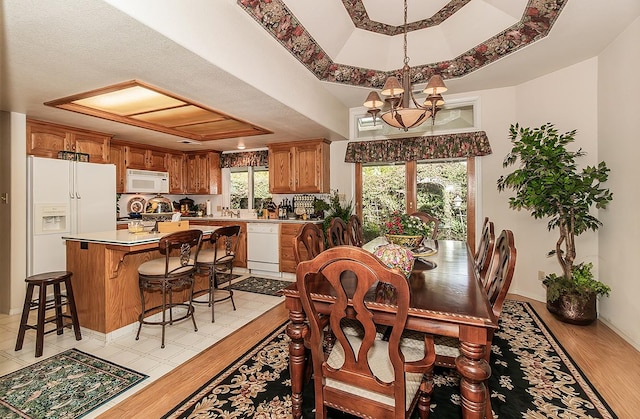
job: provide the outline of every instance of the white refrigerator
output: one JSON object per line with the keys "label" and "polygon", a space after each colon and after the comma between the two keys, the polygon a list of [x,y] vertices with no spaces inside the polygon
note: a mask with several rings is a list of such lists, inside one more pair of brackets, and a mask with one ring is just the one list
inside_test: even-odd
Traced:
{"label": "white refrigerator", "polygon": [[116,193],[115,164],[99,164],[28,156],[27,209],[27,246],[27,272],[29,276],[44,272],[66,270],[66,254],[65,241],[60,238],[64,235],[116,230]]}

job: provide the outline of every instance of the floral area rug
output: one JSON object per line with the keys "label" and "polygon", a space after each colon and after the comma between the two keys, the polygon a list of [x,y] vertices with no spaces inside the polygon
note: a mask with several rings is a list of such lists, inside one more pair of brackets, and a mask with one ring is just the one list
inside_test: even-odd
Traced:
{"label": "floral area rug", "polygon": [[[494,336],[491,360],[492,374],[489,381],[494,418],[510,419],[515,418],[613,418],[617,417],[566,353],[528,303],[506,301],[500,321],[500,328]],[[226,370],[199,389],[163,417],[166,418],[226,417],[241,418],[291,418],[290,377],[288,367],[288,338],[285,333],[285,324],[276,329],[273,334],[241,357]],[[458,374],[452,370],[437,368],[434,380],[435,384],[431,406],[431,418],[461,418]],[[310,382],[305,388],[303,410],[304,418],[313,418],[313,386]],[[351,418],[351,416],[330,410],[329,418]],[[418,417],[415,411],[413,417]]]}
{"label": "floral area rug", "polygon": [[250,292],[276,296],[280,295],[277,293],[282,289],[292,284],[292,282],[274,279],[257,277],[251,276],[237,283],[232,284],[232,289],[237,290]]}
{"label": "floral area rug", "polygon": [[71,349],[4,376],[0,377],[0,418],[74,418],[82,416],[148,377],[144,374],[125,368],[75,349]]}

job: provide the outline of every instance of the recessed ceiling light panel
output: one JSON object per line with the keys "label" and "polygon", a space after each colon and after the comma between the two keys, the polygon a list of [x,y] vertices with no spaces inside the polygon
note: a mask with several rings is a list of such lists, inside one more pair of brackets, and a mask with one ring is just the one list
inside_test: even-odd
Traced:
{"label": "recessed ceiling light panel", "polygon": [[47,105],[109,120],[200,141],[268,134],[273,132],[266,129],[209,108],[136,80],[130,81],[51,101],[44,103]]}

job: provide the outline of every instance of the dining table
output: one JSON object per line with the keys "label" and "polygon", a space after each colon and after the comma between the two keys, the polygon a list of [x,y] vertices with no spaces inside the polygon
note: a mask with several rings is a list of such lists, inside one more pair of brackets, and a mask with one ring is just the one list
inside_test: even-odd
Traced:
{"label": "dining table", "polygon": [[[462,414],[463,419],[492,417],[487,383],[491,370],[485,355],[490,350],[492,331],[498,328],[498,319],[494,316],[487,295],[479,281],[472,254],[466,242],[451,240],[425,241],[427,248],[423,255],[416,258],[408,280],[411,292],[411,301],[405,329],[430,334],[457,338],[460,342],[460,355],[456,360],[456,368],[460,376],[460,390]],[[289,361],[291,376],[292,402],[292,412],[294,419],[302,416],[302,396],[305,373],[305,340],[309,331],[296,283],[281,290],[290,319],[286,332],[290,339],[289,350]],[[373,315],[375,324],[393,325],[393,294],[379,289],[372,289],[367,296],[367,307]],[[323,277],[316,277],[310,282],[310,292],[316,304],[326,303],[327,313],[330,305],[335,299],[335,293]],[[370,251],[385,243],[383,239],[376,239],[362,247]],[[348,296],[350,287],[348,278],[343,278],[342,283]]]}

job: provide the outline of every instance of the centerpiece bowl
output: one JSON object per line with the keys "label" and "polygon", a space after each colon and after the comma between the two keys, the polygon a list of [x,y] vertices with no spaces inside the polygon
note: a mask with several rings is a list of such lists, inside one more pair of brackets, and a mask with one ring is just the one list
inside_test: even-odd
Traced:
{"label": "centerpiece bowl", "polygon": [[423,240],[424,236],[420,235],[404,235],[388,234],[384,234],[388,242],[405,247],[412,248],[419,247]]}

